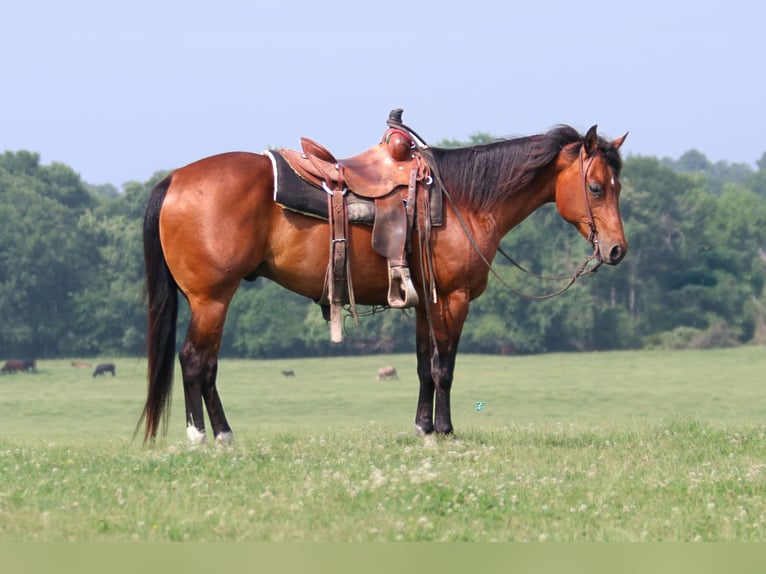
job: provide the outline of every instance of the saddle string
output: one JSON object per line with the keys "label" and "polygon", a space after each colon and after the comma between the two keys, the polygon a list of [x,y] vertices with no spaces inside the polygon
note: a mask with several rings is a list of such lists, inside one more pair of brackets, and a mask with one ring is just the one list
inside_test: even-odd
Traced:
{"label": "saddle string", "polygon": [[[422,286],[424,295],[428,293],[429,301],[433,304],[438,303],[431,247],[429,239],[431,230],[430,221],[430,198],[422,198],[422,194],[419,194],[424,209],[417,210],[420,215],[419,220],[420,266]],[[431,184],[436,184],[437,190],[447,194],[438,170],[438,166],[432,153],[424,139],[411,128],[402,122],[402,108],[391,110],[386,124],[393,128],[402,130],[411,135],[413,144],[425,162],[431,177]],[[440,367],[440,356],[436,339],[432,313],[431,304],[424,304],[432,352],[430,360],[432,378],[436,383],[439,379]]]}
{"label": "saddle string", "polygon": [[418,220],[420,256],[420,271],[423,291],[429,290],[429,302],[424,305],[425,309],[432,352],[430,360],[432,380],[437,381],[439,376],[440,366],[440,358],[433,323],[431,304],[437,304],[438,300],[437,296],[430,238],[431,228],[430,197],[424,197],[422,193],[418,197],[419,209],[416,211],[420,214]]}

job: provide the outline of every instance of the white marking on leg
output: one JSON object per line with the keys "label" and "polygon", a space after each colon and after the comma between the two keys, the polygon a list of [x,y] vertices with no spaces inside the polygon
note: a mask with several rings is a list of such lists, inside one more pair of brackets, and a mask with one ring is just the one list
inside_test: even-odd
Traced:
{"label": "white marking on leg", "polygon": [[192,423],[187,426],[187,437],[189,441],[193,445],[201,445],[206,443],[206,433],[196,428]]}

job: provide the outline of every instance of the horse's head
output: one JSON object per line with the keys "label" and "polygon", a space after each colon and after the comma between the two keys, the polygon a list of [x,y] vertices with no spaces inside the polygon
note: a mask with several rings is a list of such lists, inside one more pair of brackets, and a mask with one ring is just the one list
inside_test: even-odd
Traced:
{"label": "horse's head", "polygon": [[597,134],[597,126],[593,125],[588,131],[582,142],[566,146],[560,154],[561,170],[556,182],[555,201],[560,215],[575,226],[578,230],[593,246],[600,262],[615,266],[623,259],[628,249],[619,208],[621,158],[618,151],[628,134],[610,142],[600,139]]}

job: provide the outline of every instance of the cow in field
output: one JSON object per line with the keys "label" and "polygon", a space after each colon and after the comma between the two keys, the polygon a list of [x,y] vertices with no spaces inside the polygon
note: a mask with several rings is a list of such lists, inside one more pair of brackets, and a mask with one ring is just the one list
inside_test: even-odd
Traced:
{"label": "cow in field", "polygon": [[14,359],[6,361],[0,371],[1,374],[10,374],[20,372],[35,372],[37,371],[35,359],[27,359],[21,360]]}
{"label": "cow in field", "polygon": [[115,365],[112,363],[102,363],[97,365],[94,371],[93,376],[94,377],[103,375],[110,371],[113,377],[116,375],[115,369]]}
{"label": "cow in field", "polygon": [[378,380],[385,380],[391,378],[398,379],[398,376],[396,368],[392,366],[387,366],[379,369],[376,378]]}
{"label": "cow in field", "polygon": [[0,373],[5,374],[17,373],[17,372],[25,370],[25,365],[23,360],[17,360],[7,360],[0,371]]}
{"label": "cow in field", "polygon": [[290,369],[288,370],[283,370],[281,371],[283,376],[287,378],[288,377],[293,377],[296,375],[295,374],[294,370]]}

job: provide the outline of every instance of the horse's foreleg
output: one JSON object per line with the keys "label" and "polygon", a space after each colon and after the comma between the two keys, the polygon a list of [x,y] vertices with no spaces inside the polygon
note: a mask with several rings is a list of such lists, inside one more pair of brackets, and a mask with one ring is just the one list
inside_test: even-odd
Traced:
{"label": "horse's foreleg", "polygon": [[226,309],[226,305],[217,303],[207,305],[192,305],[192,316],[184,345],[179,354],[183,377],[186,413],[187,436],[192,443],[204,443],[206,439],[203,405],[203,398],[217,442],[229,442],[233,436],[227,421],[216,387],[218,355]]}
{"label": "horse's foreleg", "polygon": [[420,385],[415,422],[415,432],[419,434],[431,434],[434,430],[433,417],[434,391],[435,387],[431,371],[432,346],[429,338],[427,324],[421,330],[421,323],[425,323],[425,319],[421,320],[420,314],[418,314],[417,325],[417,341],[416,345],[417,359],[417,372]]}
{"label": "horse's foreleg", "polygon": [[[418,404],[415,423],[416,432],[427,434],[434,432],[441,434],[450,434],[454,431],[451,419],[451,391],[456,357],[459,340],[468,309],[467,299],[454,295],[438,306],[433,306],[432,321],[433,333],[431,333],[425,311],[419,311],[417,315],[417,368],[420,385]],[[434,340],[439,354],[434,357]]]}
{"label": "horse's foreleg", "polygon": [[429,434],[433,432],[441,434],[451,434],[453,430],[451,415],[450,393],[452,385],[455,361],[455,353],[447,349],[440,350],[438,359],[433,358],[433,345],[426,340],[419,337],[417,347],[417,370],[420,383],[420,388],[415,423],[415,431],[419,434]]}
{"label": "horse's foreleg", "polygon": [[434,431],[440,434],[450,434],[454,431],[451,416],[451,390],[454,370],[456,349],[445,356],[440,356],[440,363],[436,370],[435,396]]}

